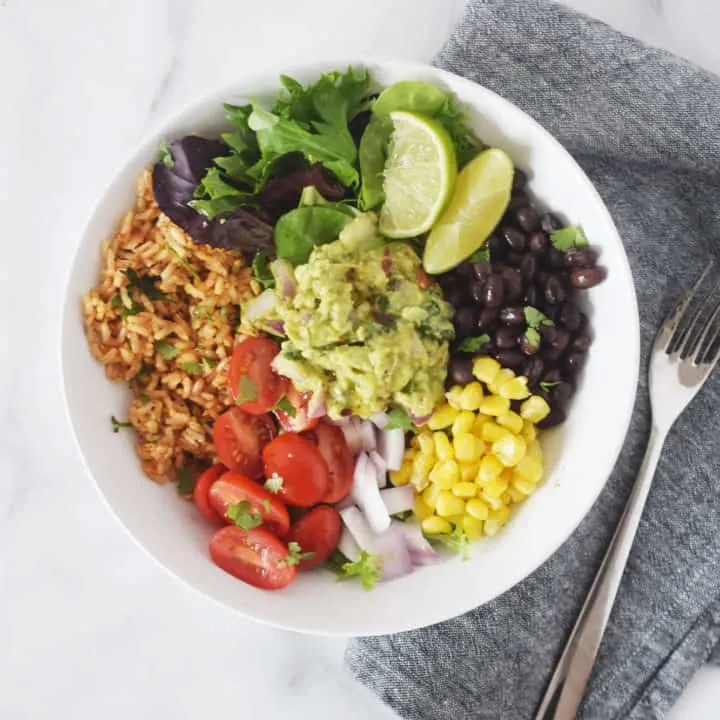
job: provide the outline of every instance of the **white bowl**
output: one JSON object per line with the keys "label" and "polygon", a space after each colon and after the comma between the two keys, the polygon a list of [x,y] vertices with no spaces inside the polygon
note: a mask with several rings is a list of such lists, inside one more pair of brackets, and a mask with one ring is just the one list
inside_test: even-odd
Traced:
{"label": "white bowl", "polygon": [[159,143],[192,132],[213,134],[225,127],[221,102],[252,98],[273,98],[278,88],[277,73],[250,76],[188,108],[147,138],[122,168],[100,200],[81,239],[69,280],[62,337],[62,363],[67,410],[84,460],[108,506],[139,545],[173,575],[206,596],[247,616],[271,625],[309,633],[356,636],[392,633],[428,625],[459,615],[493,599],[529,575],[563,543],[582,520],[604,486],[622,446],[634,405],[639,363],[639,326],[634,286],[623,246],[609,213],[587,176],[558,142],[529,116],[496,94],[465,79],[431,67],[392,61],[357,62],[283,68],[283,72],[308,83],[323,71],[353,64],[366,66],[381,88],[401,79],[422,79],[452,91],[467,106],[476,132],[486,143],[504,148],[531,177],[530,188],[540,202],[584,228],[592,244],[600,248],[609,278],[591,292],[591,312],[596,339],[567,423],[544,437],[550,477],[515,513],[511,521],[496,538],[473,543],[471,560],[454,559],[436,566],[428,566],[365,593],[357,582],[338,582],[325,570],[301,575],[293,585],[281,592],[264,592],[238,581],[218,568],[209,560],[208,545],[212,530],[191,504],[178,499],[174,487],[159,487],[142,475],[130,431],[112,435],[109,415],[125,416],[129,398],[127,386],[106,381],[103,367],[90,356],[82,327],[80,298],[97,280],[101,244],[133,200],[137,174],[155,159]]}

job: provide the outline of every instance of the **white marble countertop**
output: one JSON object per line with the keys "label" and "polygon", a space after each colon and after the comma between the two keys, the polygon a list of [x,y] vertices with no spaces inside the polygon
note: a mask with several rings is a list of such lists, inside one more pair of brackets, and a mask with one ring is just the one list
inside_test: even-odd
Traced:
{"label": "white marble countertop", "polygon": [[[292,717],[362,719],[394,716],[342,670],[343,641],[301,636],[261,627],[214,606],[173,581],[135,547],[104,507],[86,475],[72,441],[62,406],[59,369],[59,310],[71,258],[81,227],[111,174],[148,126],[192,97],[232,80],[238,69],[318,56],[381,55],[426,60],[438,49],[462,10],[463,0],[365,0],[351,16],[346,2],[326,0],[244,0],[125,0],[111,3],[94,0],[0,0],[0,159],[3,261],[0,265],[0,315],[6,338],[0,347],[0,718],[172,718],[179,720],[235,714],[276,719]],[[570,4],[720,72],[720,45],[715,41],[720,9],[714,0],[574,0]],[[670,717],[709,720],[720,716],[720,670],[702,670]]]}

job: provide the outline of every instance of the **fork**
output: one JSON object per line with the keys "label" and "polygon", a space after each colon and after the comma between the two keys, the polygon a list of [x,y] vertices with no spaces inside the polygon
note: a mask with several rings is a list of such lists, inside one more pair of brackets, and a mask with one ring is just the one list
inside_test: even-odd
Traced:
{"label": "fork", "polygon": [[652,424],[646,454],[618,525],[535,716],[535,720],[571,720],[575,717],[583,697],[615,599],[663,447],[669,431],[713,370],[720,356],[720,279],[717,269],[712,262],[695,280],[690,289],[678,302],[661,326],[654,341],[649,364],[649,384]]}

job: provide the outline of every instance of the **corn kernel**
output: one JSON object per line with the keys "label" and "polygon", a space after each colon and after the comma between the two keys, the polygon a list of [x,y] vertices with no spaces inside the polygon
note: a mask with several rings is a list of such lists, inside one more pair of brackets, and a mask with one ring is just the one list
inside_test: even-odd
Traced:
{"label": "corn kernel", "polygon": [[477,475],[479,467],[479,462],[473,462],[471,463],[466,463],[460,464],[460,480],[463,482],[473,482]]}
{"label": "corn kernel", "polygon": [[526,479],[520,476],[516,476],[513,480],[511,487],[511,489],[514,488],[525,496],[531,495],[535,488],[535,484],[530,482]]}
{"label": "corn kernel", "polygon": [[510,407],[510,402],[509,400],[498,395],[493,395],[483,399],[479,408],[480,412],[492,416],[499,416],[509,411]]}
{"label": "corn kernel", "polygon": [[488,482],[483,485],[483,495],[495,498],[501,498],[502,494],[508,489],[509,485],[505,479],[499,477]]}
{"label": "corn kernel", "polygon": [[475,415],[473,412],[466,410],[462,410],[458,415],[452,425],[451,430],[453,436],[462,435],[462,434],[471,432],[475,419]]}
{"label": "corn kernel", "polygon": [[486,442],[493,443],[502,438],[511,434],[509,430],[498,425],[497,423],[491,421],[483,424],[481,431],[481,439]]}
{"label": "corn kernel", "polygon": [[510,467],[517,465],[525,456],[527,448],[525,440],[522,436],[509,434],[493,443],[492,450],[493,454],[498,458],[503,465]]}
{"label": "corn kernel", "polygon": [[473,374],[478,380],[487,384],[491,383],[495,378],[501,369],[501,366],[499,362],[492,358],[483,356],[477,358],[474,360],[472,370]]}
{"label": "corn kernel", "polygon": [[507,381],[499,387],[499,394],[503,397],[513,400],[522,400],[528,397],[530,393],[527,387],[528,381],[527,377],[519,376]]}
{"label": "corn kernel", "polygon": [[412,472],[412,462],[404,462],[397,471],[391,471],[389,475],[392,485],[397,486],[403,486],[409,483]]}
{"label": "corn kernel", "polygon": [[481,538],[483,534],[483,521],[468,514],[465,514],[461,520],[461,525],[468,539],[471,541],[477,540]]}
{"label": "corn kernel", "polygon": [[531,456],[527,455],[515,466],[514,473],[516,477],[520,477],[525,480],[533,484],[537,484],[541,480],[543,473],[543,467],[542,460],[535,456]]}
{"label": "corn kernel", "polygon": [[527,443],[527,455],[538,458],[541,462],[543,458],[542,447],[538,440],[534,440]]}
{"label": "corn kernel", "polygon": [[421,523],[425,518],[430,517],[433,513],[433,509],[426,504],[420,497],[416,497],[413,510],[414,514]]}
{"label": "corn kernel", "polygon": [[513,485],[509,489],[508,493],[511,502],[517,504],[523,502],[527,498],[527,494],[523,492],[518,488]]}
{"label": "corn kernel", "polygon": [[468,463],[474,461],[478,461],[484,448],[484,443],[469,432],[455,436],[453,442],[453,446],[456,459],[462,463]]}
{"label": "corn kernel", "polygon": [[416,492],[420,492],[424,490],[429,484],[429,479],[428,475],[420,475],[413,473],[410,478],[410,483]]}
{"label": "corn kernel", "polygon": [[483,399],[483,392],[482,385],[478,382],[472,382],[464,387],[460,396],[460,405],[463,410],[474,411],[478,410]]}
{"label": "corn kernel", "polygon": [[446,392],[445,396],[448,404],[452,407],[457,410],[461,410],[460,402],[460,398],[462,391],[462,386],[458,385],[454,385]]}
{"label": "corn kernel", "polygon": [[435,452],[433,437],[430,432],[422,432],[415,436],[415,440],[416,440],[421,453],[428,456],[434,456]]}
{"label": "corn kernel", "polygon": [[528,421],[524,421],[523,426],[521,432],[522,435],[528,443],[536,439],[537,435],[537,431],[536,427],[532,422]]}
{"label": "corn kernel", "polygon": [[452,532],[453,528],[451,524],[446,519],[433,515],[428,517],[427,517],[421,521],[421,527],[424,533],[431,535],[436,534],[447,534]]}
{"label": "corn kernel", "polygon": [[444,404],[434,411],[428,420],[427,425],[430,430],[440,430],[451,426],[459,412],[457,410],[448,404]]}
{"label": "corn kernel", "polygon": [[484,528],[485,535],[492,537],[506,524],[510,516],[510,512],[509,508],[503,506],[503,507],[491,512],[489,518],[485,521]]}
{"label": "corn kernel", "polygon": [[472,431],[473,434],[479,437],[481,436],[481,430],[483,425],[488,422],[492,421],[492,417],[481,413],[477,413],[475,417],[473,424]]}
{"label": "corn kernel", "polygon": [[447,518],[464,514],[465,508],[465,503],[463,499],[456,496],[448,490],[442,490],[437,498],[436,507],[436,512],[439,516]]}
{"label": "corn kernel", "polygon": [[429,475],[430,482],[437,484],[442,489],[450,489],[459,479],[459,466],[455,460],[446,460],[448,461],[439,462],[434,466]]}
{"label": "corn kernel", "polygon": [[520,415],[526,420],[537,423],[544,419],[550,413],[550,407],[542,396],[532,395],[522,403],[520,410]]}
{"label": "corn kernel", "polygon": [[404,457],[404,461],[413,460],[416,456],[418,452],[417,449],[413,448],[409,448],[405,450]]}
{"label": "corn kernel", "polygon": [[498,394],[499,388],[507,382],[515,378],[515,374],[511,369],[503,368],[498,373],[492,382],[488,384],[488,390],[494,394]]}
{"label": "corn kernel", "polygon": [[477,491],[477,485],[473,482],[458,482],[451,488],[452,493],[458,497],[466,499],[474,497]]}
{"label": "corn kernel", "polygon": [[495,511],[506,506],[505,505],[500,497],[494,497],[487,494],[483,492],[480,496],[483,501],[488,505],[491,511]]}
{"label": "corn kernel", "polygon": [[442,491],[441,487],[435,484],[431,484],[423,491],[421,495],[423,503],[434,511],[437,503],[437,499]]}
{"label": "corn kernel", "polygon": [[433,468],[434,464],[434,458],[430,455],[428,455],[421,453],[416,455],[412,464],[412,474],[420,476],[427,476]]}
{"label": "corn kernel", "polygon": [[447,434],[441,431],[433,432],[433,440],[435,452],[438,461],[445,461],[454,459],[454,451]]}
{"label": "corn kernel", "polygon": [[493,480],[499,476],[503,469],[503,464],[493,455],[486,455],[480,462],[477,478],[477,482],[482,485]]}
{"label": "corn kernel", "polygon": [[479,520],[485,520],[489,515],[489,509],[486,503],[478,498],[472,498],[466,502],[466,513],[469,514]]}
{"label": "corn kernel", "polygon": [[514,433],[520,433],[523,427],[523,419],[516,413],[510,410],[498,416],[496,421],[498,424]]}
{"label": "corn kernel", "polygon": [[410,447],[414,449],[418,449],[419,448],[419,444],[417,435],[416,435],[411,438],[410,443]]}
{"label": "corn kernel", "polygon": [[509,505],[512,501],[511,495],[510,494],[509,489],[501,495],[501,499],[505,505]]}

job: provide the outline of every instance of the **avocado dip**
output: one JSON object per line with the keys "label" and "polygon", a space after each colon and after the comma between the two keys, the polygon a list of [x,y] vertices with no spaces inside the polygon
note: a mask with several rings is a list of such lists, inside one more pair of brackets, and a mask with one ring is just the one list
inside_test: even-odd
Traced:
{"label": "avocado dip", "polygon": [[441,289],[423,273],[419,257],[410,246],[401,242],[388,243],[378,236],[376,215],[364,212],[348,224],[337,241],[314,247],[307,264],[295,268],[297,290],[294,297],[281,300],[276,310],[287,337],[273,363],[277,372],[290,378],[299,391],[327,392],[326,411],[335,420],[352,414],[365,418],[396,405],[416,417],[429,415],[443,395],[448,355],[448,343],[454,336],[452,307],[443,299]]}

